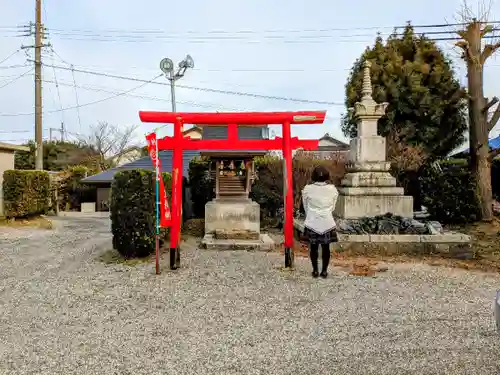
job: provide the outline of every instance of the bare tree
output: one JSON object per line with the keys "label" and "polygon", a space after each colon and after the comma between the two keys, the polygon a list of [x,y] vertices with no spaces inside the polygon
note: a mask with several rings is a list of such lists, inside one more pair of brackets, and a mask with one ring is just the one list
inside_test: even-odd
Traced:
{"label": "bare tree", "polygon": [[[464,28],[457,32],[461,40],[455,44],[462,50],[462,58],[466,63],[468,80],[469,120],[470,168],[477,186],[481,209],[481,216],[483,221],[493,221],[491,175],[491,161],[500,154],[499,150],[490,151],[488,142],[490,132],[495,126],[500,118],[499,98],[494,97],[490,100],[484,97],[483,80],[485,63],[500,47],[500,42],[487,43],[483,44],[484,37],[491,39],[494,28],[488,24],[489,7],[482,4],[476,13],[464,2],[460,15]],[[496,108],[491,116],[489,116],[490,111],[496,104]]]}
{"label": "bare tree", "polygon": [[121,155],[122,155],[131,147],[132,143],[133,134],[136,129],[136,126],[131,126],[119,127],[103,121],[98,123],[99,124],[90,127],[90,132],[88,136],[81,137],[80,142],[88,146],[89,150],[93,150],[93,154],[88,156],[97,162],[96,163],[100,170],[104,170],[114,166]]}

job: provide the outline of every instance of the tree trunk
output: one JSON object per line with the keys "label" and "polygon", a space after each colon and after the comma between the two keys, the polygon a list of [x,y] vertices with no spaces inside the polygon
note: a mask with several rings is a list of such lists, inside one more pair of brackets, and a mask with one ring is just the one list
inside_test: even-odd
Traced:
{"label": "tree trunk", "polygon": [[[479,63],[475,61],[468,61],[469,115],[470,138],[469,140],[470,148],[470,169],[477,187],[477,192],[481,213],[481,218],[484,222],[493,220],[492,201],[491,174],[491,169],[489,161],[489,153],[488,136],[489,134],[487,112],[485,109],[487,103],[483,93],[483,66]],[[476,53],[476,46],[470,46],[473,53]],[[477,48],[480,50],[480,44]]]}

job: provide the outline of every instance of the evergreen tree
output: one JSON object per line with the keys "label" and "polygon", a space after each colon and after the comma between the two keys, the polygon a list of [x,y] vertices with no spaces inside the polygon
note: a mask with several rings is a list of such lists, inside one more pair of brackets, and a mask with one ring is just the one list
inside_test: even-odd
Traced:
{"label": "evergreen tree", "polygon": [[[467,128],[465,91],[454,77],[450,61],[434,42],[423,36],[415,35],[413,27],[409,24],[402,35],[392,34],[384,44],[382,38],[377,37],[374,46],[366,49],[362,55],[354,64],[346,86],[346,107],[350,108],[362,98],[361,92],[363,72],[362,64],[366,59],[372,63],[371,74],[374,100],[378,102],[389,102],[386,114],[378,122],[379,134],[386,137],[395,134],[403,137],[402,141],[409,145],[419,145],[431,159],[445,156],[464,141],[464,133]],[[342,129],[346,136],[355,137],[357,122],[352,113],[343,116]]]}

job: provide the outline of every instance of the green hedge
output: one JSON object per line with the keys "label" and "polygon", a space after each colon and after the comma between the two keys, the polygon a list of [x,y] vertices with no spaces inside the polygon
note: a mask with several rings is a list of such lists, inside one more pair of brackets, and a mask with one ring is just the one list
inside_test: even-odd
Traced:
{"label": "green hedge", "polygon": [[[113,247],[126,258],[148,256],[154,252],[155,248],[156,219],[155,200],[155,179],[154,172],[146,170],[127,170],[116,173],[111,188],[111,201],[110,206],[111,226],[113,238]],[[172,183],[171,176],[168,172],[163,175],[167,196],[170,202]],[[168,229],[161,229],[160,247],[168,240]]]}
{"label": "green hedge", "polygon": [[193,204],[192,208],[194,217],[198,217],[199,218],[204,217],[205,204],[213,198],[214,194],[213,186],[214,182],[210,180],[208,174],[210,163],[209,158],[203,157],[196,157],[190,163],[188,172],[191,189],[191,200]]}
{"label": "green hedge", "polygon": [[466,160],[458,159],[452,159],[430,165],[422,168],[420,179],[421,185],[422,201],[432,218],[446,224],[464,223],[477,221],[480,216],[480,209],[475,185]]}
{"label": "green hedge", "polygon": [[500,159],[495,159],[497,160],[494,160],[491,166],[492,184],[493,197],[498,201],[500,200]]}
{"label": "green hedge", "polygon": [[45,214],[50,210],[51,188],[49,172],[41,171],[8,170],[3,173],[3,190],[4,208],[5,216],[10,218],[27,217],[41,214]]}

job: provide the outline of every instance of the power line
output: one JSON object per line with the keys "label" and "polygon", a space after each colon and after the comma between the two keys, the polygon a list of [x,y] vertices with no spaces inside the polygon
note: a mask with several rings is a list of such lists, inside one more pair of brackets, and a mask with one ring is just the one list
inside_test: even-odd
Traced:
{"label": "power line", "polygon": [[[214,89],[210,88],[204,88],[179,84],[177,87],[193,90],[223,94],[249,97],[267,99],[288,101],[313,104],[334,105],[344,106],[344,103],[324,101],[310,100],[286,97],[274,96],[259,94],[235,91]],[[118,79],[140,82],[146,82],[145,80],[137,78],[92,71],[79,69],[74,69],[75,72]],[[57,65],[51,65],[43,64],[46,66],[52,66],[58,69],[67,70],[71,70],[71,68]],[[151,82],[152,84],[159,85],[168,85],[168,83],[158,82]]]}
{"label": "power line", "polygon": [[0,61],[0,65],[11,58],[12,57],[17,54],[20,50],[21,49],[18,49]]}
{"label": "power line", "polygon": [[[195,106],[205,108],[215,108],[236,111],[245,111],[249,109],[237,108],[223,107],[212,104],[199,103],[190,101],[178,101],[177,99],[177,103]],[[78,86],[78,88],[95,92],[101,92],[117,94],[117,90],[110,90],[107,88],[103,88],[95,85],[91,86],[87,85],[83,86]],[[124,96],[145,99],[155,101],[167,102],[171,103],[169,99],[143,95],[131,94],[127,94]],[[59,84],[63,86],[73,87],[74,85],[70,83],[64,83],[59,80]],[[44,82],[49,83],[55,83],[55,81],[48,80],[44,80]]]}
{"label": "power line", "polygon": [[0,66],[0,70],[5,69],[12,69],[25,67],[30,66],[26,64],[20,65],[22,64],[15,64],[17,65],[5,66]]}
{"label": "power line", "polygon": [[23,73],[15,78],[0,86],[0,90],[1,89],[15,82],[26,75],[34,70],[34,68],[32,68],[27,71]]}
{"label": "power line", "polygon": [[[78,106],[71,106],[56,110],[44,111],[44,113],[54,113],[77,108],[80,108],[96,104],[122,96],[128,93],[141,88],[145,86],[150,83],[151,83],[162,75],[161,74],[148,81],[146,81],[142,84],[131,89],[114,95],[109,97],[94,101],[82,104]],[[29,113],[7,114],[0,114],[0,117],[9,117],[26,116],[30,116],[36,114],[33,112]]]}
{"label": "power line", "polygon": [[[203,35],[207,34],[212,35],[242,34],[277,33],[294,33],[317,32],[334,32],[360,30],[387,30],[402,29],[406,28],[409,24],[398,26],[378,26],[360,27],[338,28],[306,29],[285,29],[245,30],[234,30],[236,31],[220,30],[190,31],[179,33],[167,31],[160,29],[78,29],[80,28],[72,29],[48,28],[49,31],[60,32],[85,32],[116,33],[126,33],[149,34],[167,33],[176,37],[180,35]],[[411,25],[414,29],[423,28],[441,28],[463,26],[467,25],[467,23],[446,23],[444,24],[431,24]],[[483,23],[492,24],[499,24],[500,21],[486,21]]]}
{"label": "power line", "polygon": [[82,129],[80,113],[79,108],[79,99],[77,87],[75,77],[74,68],[75,67],[71,66],[72,69],[71,70],[73,82],[74,89],[76,100],[77,109],[76,107],[77,112],[77,116],[80,129],[80,130]]}

